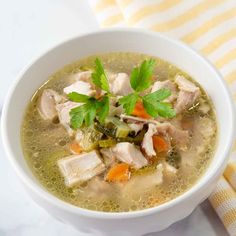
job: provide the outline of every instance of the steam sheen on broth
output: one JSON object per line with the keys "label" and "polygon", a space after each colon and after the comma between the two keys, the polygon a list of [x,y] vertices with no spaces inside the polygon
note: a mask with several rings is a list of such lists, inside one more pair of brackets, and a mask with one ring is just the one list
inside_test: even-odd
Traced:
{"label": "steam sheen on broth", "polygon": [[[155,65],[152,77],[152,85],[144,91],[141,95],[152,94],[156,81],[169,81],[169,85],[164,87],[171,91],[171,95],[164,99],[164,103],[170,103],[175,113],[172,117],[152,117],[143,110],[140,116],[140,107],[134,107],[138,112],[127,115],[123,107],[117,103],[119,98],[128,94],[121,94],[127,89],[127,85],[118,92],[121,81],[129,77],[134,67],[140,66],[143,61],[151,58],[150,56],[134,53],[125,53],[111,53],[93,56],[78,61],[66,66],[54,74],[35,92],[26,110],[22,125],[22,146],[27,163],[40,183],[50,192],[59,198],[76,206],[93,210],[111,212],[120,212],[140,210],[156,206],[171,200],[184,193],[196,183],[206,170],[213,156],[216,143],[217,131],[216,119],[213,106],[210,99],[201,87],[189,75],[167,62],[154,57]],[[63,118],[59,110],[60,105],[70,101],[64,91],[74,92],[73,88],[65,89],[78,81],[78,74],[84,71],[94,71],[94,62],[97,57],[102,61],[109,82],[110,90],[118,97],[110,98],[110,112],[105,124],[101,123],[96,119],[90,127],[82,126],[74,130],[68,125],[62,122]],[[91,156],[91,163],[97,160],[97,166],[85,173],[83,177],[88,180],[81,180],[79,170],[71,168],[75,171],[74,176],[70,177],[66,176],[68,171],[65,163],[84,154],[90,153],[95,150],[94,155],[98,155],[98,159]],[[57,95],[49,95],[57,105],[56,115],[42,107],[42,93],[53,90]],[[114,124],[119,120],[115,136],[110,136],[100,130],[105,127],[114,131]],[[106,94],[93,87],[89,96],[99,99]],[[127,148],[127,153],[131,153],[131,158],[141,158],[133,160],[126,160],[127,155],[119,154]],[[96,137],[91,141],[86,139],[91,131]],[[121,130],[123,137],[117,137],[117,129]],[[83,83],[92,83],[88,79],[84,79]],[[119,76],[120,80],[117,79],[118,73],[126,73]],[[86,86],[82,94],[88,92]],[[77,152],[77,143],[81,150]],[[187,95],[181,102],[182,95]],[[147,132],[152,133],[149,138]],[[154,143],[150,145],[150,140]],[[155,155],[150,155],[154,151]]]}

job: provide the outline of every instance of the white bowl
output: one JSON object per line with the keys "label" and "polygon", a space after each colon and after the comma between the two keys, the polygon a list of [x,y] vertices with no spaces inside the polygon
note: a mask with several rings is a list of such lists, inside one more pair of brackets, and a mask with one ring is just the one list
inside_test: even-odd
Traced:
{"label": "white bowl", "polygon": [[[95,32],[80,36],[67,41],[51,49],[35,60],[22,72],[12,87],[6,99],[2,115],[2,135],[5,148],[11,163],[28,192],[35,201],[52,215],[61,220],[72,225],[81,231],[96,235],[100,233],[110,235],[141,235],[148,233],[162,230],[177,221],[189,215],[196,207],[200,203],[209,196],[223,171],[228,159],[234,136],[235,125],[234,120],[234,106],[228,90],[221,76],[213,66],[204,58],[191,48],[180,42],[168,38],[160,34],[156,33],[137,30],[123,29],[115,29]],[[205,173],[193,187],[180,196],[170,201],[159,206],[144,210],[132,212],[116,213],[107,213],[87,210],[69,204],[57,198],[49,193],[44,188],[32,174],[25,161],[22,151],[20,136],[20,129],[25,108],[34,92],[46,81],[49,76],[60,68],[78,59],[89,55],[103,53],[113,51],[138,52],[156,56],[168,61],[186,72],[199,82],[212,99],[216,110],[218,125],[218,143],[214,157],[209,167]]]}

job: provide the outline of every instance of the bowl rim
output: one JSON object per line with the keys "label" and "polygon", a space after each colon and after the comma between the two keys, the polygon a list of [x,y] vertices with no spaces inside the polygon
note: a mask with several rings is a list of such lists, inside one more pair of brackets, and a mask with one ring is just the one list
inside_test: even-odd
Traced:
{"label": "bowl rim", "polygon": [[[143,29],[117,28],[113,29],[101,29],[86,33],[79,34],[56,44],[52,47],[50,47],[38,56],[35,57],[19,74],[7,94],[2,111],[2,120],[1,124],[3,145],[8,158],[16,172],[24,184],[26,186],[33,192],[41,198],[52,205],[70,213],[81,215],[85,217],[100,219],[122,219],[142,217],[163,211],[175,206],[189,198],[193,194],[197,192],[201,189],[215,177],[220,166],[226,165],[233,142],[233,138],[235,137],[235,112],[234,110],[235,106],[231,95],[225,81],[222,76],[211,62],[197,51],[190,46],[184,43],[179,40],[173,39],[167,36],[157,32],[150,31]],[[228,96],[228,100],[230,107],[231,129],[230,134],[230,138],[226,148],[218,165],[214,172],[207,176],[203,175],[200,183],[200,181],[196,183],[189,189],[179,196],[169,201],[157,206],[151,208],[129,212],[105,212],[85,209],[68,203],[58,198],[49,192],[29,177],[18,163],[10,147],[10,143],[8,139],[7,130],[7,114],[9,109],[9,105],[11,97],[14,93],[16,87],[29,68],[39,60],[44,57],[47,53],[65,45],[79,38],[93,36],[99,34],[104,34],[115,33],[113,32],[126,33],[133,33],[144,34],[147,36],[152,36],[161,38],[178,47],[180,47],[194,54],[213,71],[221,84],[222,87]]]}

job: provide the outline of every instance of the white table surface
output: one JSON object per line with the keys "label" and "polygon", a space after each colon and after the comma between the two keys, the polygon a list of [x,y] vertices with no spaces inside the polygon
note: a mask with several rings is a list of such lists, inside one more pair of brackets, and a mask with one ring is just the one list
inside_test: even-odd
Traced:
{"label": "white table surface", "polygon": [[[75,35],[93,30],[98,28],[96,21],[88,5],[86,0],[14,0],[0,0],[0,106],[2,106],[4,97],[8,89],[20,70],[34,57],[54,44]],[[50,216],[27,196],[18,180],[9,163],[3,149],[1,139],[0,141],[0,236],[60,236],[64,235],[71,236],[80,236],[84,235],[74,230],[71,226],[63,224]],[[208,236],[223,236],[227,234],[219,219],[211,207],[208,201],[204,201],[188,218],[176,223],[169,228],[161,232],[151,234],[150,236],[197,236],[201,235]]]}

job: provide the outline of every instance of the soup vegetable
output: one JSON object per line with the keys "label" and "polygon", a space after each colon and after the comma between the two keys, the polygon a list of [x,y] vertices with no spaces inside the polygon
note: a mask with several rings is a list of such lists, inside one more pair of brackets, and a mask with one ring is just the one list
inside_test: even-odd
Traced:
{"label": "soup vegetable", "polygon": [[22,126],[22,144],[26,160],[37,178],[45,187],[49,191],[61,199],[74,205],[93,210],[112,212],[119,212],[139,210],[156,206],[177,197],[194,185],[207,168],[215,149],[217,129],[214,109],[209,98],[200,86],[185,73],[167,62],[145,55],[133,53],[111,53],[83,59],[67,66],[50,77],[48,81],[39,88],[32,98],[26,111]]}

